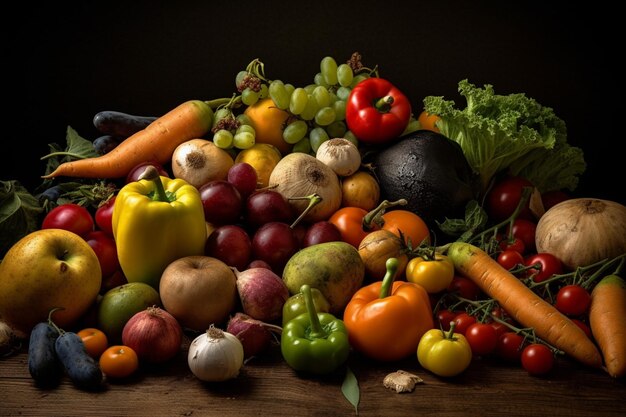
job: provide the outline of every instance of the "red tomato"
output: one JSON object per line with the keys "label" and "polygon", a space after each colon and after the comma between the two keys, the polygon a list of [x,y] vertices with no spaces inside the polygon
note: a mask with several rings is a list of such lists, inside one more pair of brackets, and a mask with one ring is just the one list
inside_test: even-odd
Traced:
{"label": "red tomato", "polygon": [[559,190],[555,190],[553,191],[549,191],[541,194],[541,198],[543,206],[546,211],[555,205],[563,201],[570,199],[570,195],[563,191]]}
{"label": "red tomato", "polygon": [[476,322],[470,325],[465,332],[465,336],[472,350],[472,353],[477,356],[483,356],[494,352],[498,341],[498,335],[496,329],[489,324]]}
{"label": "red tomato", "polygon": [[453,321],[456,323],[455,331],[456,333],[465,334],[467,330],[472,324],[476,323],[476,318],[466,312],[462,312],[457,314]]}
{"label": "red tomato", "polygon": [[116,196],[113,196],[103,204],[98,207],[95,213],[95,222],[99,229],[103,231],[112,237],[113,237],[112,218],[114,204]]}
{"label": "red tomato", "polygon": [[82,340],[86,350],[89,355],[95,359],[98,360],[102,354],[108,347],[108,340],[106,334],[102,330],[95,328],[86,328],[77,332],[77,334]]}
{"label": "red tomato", "polygon": [[502,334],[499,338],[496,347],[496,354],[500,357],[508,361],[519,361],[521,357],[522,348],[524,343],[524,337],[516,333],[511,331],[507,331]]}
{"label": "red tomato", "polygon": [[548,373],[553,368],[554,362],[554,356],[550,348],[543,344],[533,343],[524,348],[521,354],[521,362],[524,369],[531,375],[542,375]]}
{"label": "red tomato", "polygon": [[447,309],[443,309],[438,311],[437,316],[437,323],[439,327],[445,331],[450,330],[450,324],[456,317],[457,313]]}
{"label": "red tomato", "polygon": [[497,262],[504,268],[508,270],[512,269],[518,265],[524,265],[524,259],[522,255],[518,252],[514,250],[505,250],[499,254],[497,258]]}
{"label": "red tomato", "polygon": [[533,280],[536,282],[543,282],[555,274],[559,274],[563,273],[563,266],[560,260],[550,253],[539,253],[526,258],[524,264],[527,266],[537,265],[540,269],[529,269],[527,272],[529,276],[533,276]]}
{"label": "red tomato", "polygon": [[504,251],[507,250],[513,250],[520,253],[520,254],[524,254],[526,249],[524,242],[520,239],[515,237],[509,238],[505,236],[498,236],[500,249]]}
{"label": "red tomato", "polygon": [[499,339],[501,335],[509,331],[509,328],[504,324],[500,322],[494,321],[490,322],[489,325],[495,329],[498,339]]}
{"label": "red tomato", "polygon": [[536,228],[536,222],[530,220],[517,218],[514,222],[511,231],[513,237],[522,241],[524,245],[524,251],[519,253],[531,253],[535,251],[536,246],[535,242]]}
{"label": "red tomato", "polygon": [[455,293],[461,297],[472,300],[477,300],[481,293],[480,287],[476,283],[470,279],[465,277],[456,275],[448,287],[447,291]]}
{"label": "red tomato", "polygon": [[589,310],[591,302],[591,297],[588,291],[580,285],[573,284],[567,285],[559,289],[556,298],[555,307],[564,314],[572,316],[580,316],[586,314]]}
{"label": "red tomato", "polygon": [[116,244],[113,238],[101,230],[96,230],[88,233],[85,237],[85,239],[97,255],[102,271],[102,277],[108,277],[117,271],[120,267],[117,251]]}
{"label": "red tomato", "polygon": [[[497,222],[503,221],[509,218],[513,213],[519,204],[524,187],[533,187],[533,184],[528,180],[524,178],[516,176],[507,176],[495,182],[494,186],[488,191],[486,198],[486,210],[489,217]],[[528,201],[516,218],[535,219],[531,211],[530,212]]]}
{"label": "red tomato", "polygon": [[139,365],[138,357],[135,351],[130,347],[122,345],[114,345],[105,350],[100,357],[99,362],[102,371],[107,377],[116,378],[124,378],[131,375],[138,369]]}
{"label": "red tomato", "polygon": [[67,203],[58,206],[51,210],[44,218],[41,229],[46,229],[55,228],[67,230],[75,233],[83,237],[93,230],[95,224],[94,219],[90,212],[83,206],[72,203]]}

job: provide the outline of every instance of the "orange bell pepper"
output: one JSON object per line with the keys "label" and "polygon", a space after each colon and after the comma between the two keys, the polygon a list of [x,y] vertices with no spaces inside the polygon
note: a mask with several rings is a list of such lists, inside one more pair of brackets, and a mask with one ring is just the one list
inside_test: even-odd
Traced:
{"label": "orange bell pepper", "polygon": [[421,337],[429,330],[434,328],[433,314],[429,297],[425,289],[420,285],[404,281],[394,281],[398,266],[398,260],[394,258],[389,258],[386,263],[387,271],[382,281],[378,281],[363,287],[354,294],[344,310],[344,323],[348,330],[349,340],[354,349],[371,358],[381,361],[393,361],[402,359],[415,354]]}

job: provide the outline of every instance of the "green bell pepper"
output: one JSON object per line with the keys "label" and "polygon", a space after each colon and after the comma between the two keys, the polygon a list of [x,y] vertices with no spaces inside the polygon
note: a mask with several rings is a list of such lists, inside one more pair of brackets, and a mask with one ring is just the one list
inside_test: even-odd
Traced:
{"label": "green bell pepper", "polygon": [[[282,315],[282,323],[283,325],[299,315],[307,312],[306,304],[304,296],[302,293],[298,293],[289,297],[283,306]],[[311,295],[317,312],[321,312],[328,313],[330,310],[330,304],[322,293],[316,288],[311,288]]]}
{"label": "green bell pepper", "polygon": [[172,179],[160,176],[154,167],[150,166],[144,173],[141,180],[126,184],[117,194],[112,215],[113,232],[116,244],[121,269],[129,282],[144,282],[158,290],[162,273],[169,264],[175,260],[186,256],[203,255],[207,236],[207,229],[201,197],[197,188],[181,179]]}
{"label": "green bell pepper", "polygon": [[305,300],[307,311],[284,324],[281,339],[281,352],[288,365],[297,371],[303,371],[318,374],[326,374],[332,372],[347,361],[350,349],[347,330],[342,320],[329,313],[318,313],[315,308],[310,286],[305,284],[300,288]]}

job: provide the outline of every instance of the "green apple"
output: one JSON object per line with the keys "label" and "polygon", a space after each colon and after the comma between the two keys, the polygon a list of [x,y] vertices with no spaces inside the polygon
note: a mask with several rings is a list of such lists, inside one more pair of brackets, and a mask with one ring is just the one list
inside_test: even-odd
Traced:
{"label": "green apple", "polygon": [[161,306],[161,302],[159,294],[152,286],[142,282],[130,282],[113,288],[107,291],[99,302],[97,314],[97,327],[106,333],[108,339],[110,344],[117,344],[121,343],[121,337],[124,326],[133,315],[152,306]]}
{"label": "green apple", "polygon": [[61,229],[41,229],[25,236],[11,247],[0,264],[0,315],[13,329],[28,334],[38,322],[47,320],[50,311],[57,308],[52,317],[53,321],[62,328],[71,326],[86,312],[95,300],[100,290],[102,275],[98,259],[94,251],[84,239],[75,233]]}

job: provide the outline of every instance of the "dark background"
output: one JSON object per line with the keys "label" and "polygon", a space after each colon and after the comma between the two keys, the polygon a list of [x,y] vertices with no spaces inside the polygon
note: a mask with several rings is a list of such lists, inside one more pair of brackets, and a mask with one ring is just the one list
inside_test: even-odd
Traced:
{"label": "dark background", "polygon": [[84,138],[93,139],[98,136],[91,119],[100,110],[114,110],[141,115],[160,115],[187,99],[209,99],[231,96],[235,91],[234,76],[256,57],[265,63],[266,76],[301,86],[311,83],[323,57],[328,55],[345,62],[354,51],[360,52],[367,66],[379,65],[381,76],[395,83],[410,99],[417,115],[425,95],[439,95],[458,100],[457,81],[466,78],[478,86],[489,82],[499,94],[523,92],[553,109],[568,124],[568,142],[584,149],[588,166],[575,195],[611,199],[625,203],[621,149],[624,139],[623,88],[616,72],[623,49],[619,42],[618,11],[600,2],[573,4],[563,2],[441,1],[370,1],[348,2],[319,0],[305,3],[282,1],[238,1],[130,2],[121,6],[114,2],[56,2],[37,7],[28,2],[15,5],[16,13],[4,13],[2,29],[4,86],[1,180],[18,179],[30,188],[39,185],[46,165],[38,159],[48,152],[47,143],[65,144],[65,130],[69,124]]}

